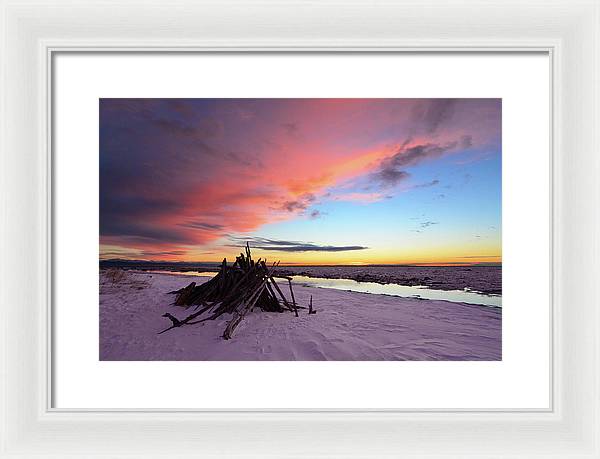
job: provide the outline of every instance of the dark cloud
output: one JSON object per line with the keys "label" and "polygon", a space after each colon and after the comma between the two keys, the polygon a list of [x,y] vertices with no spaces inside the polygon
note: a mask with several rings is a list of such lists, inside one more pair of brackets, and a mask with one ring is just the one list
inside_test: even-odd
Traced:
{"label": "dark cloud", "polygon": [[[124,216],[129,217],[156,217],[164,213],[173,213],[179,211],[184,207],[182,203],[175,198],[159,197],[125,194],[116,194],[107,189],[100,193],[100,213],[103,215],[110,215],[112,221],[117,220]],[[101,225],[112,223],[107,219],[101,221]]]}
{"label": "dark cloud", "polygon": [[413,166],[418,164],[425,160],[436,159],[457,147],[458,142],[454,141],[443,145],[430,143],[418,145],[408,148],[402,149],[392,156],[386,159],[390,166],[397,167],[402,167]]}
{"label": "dark cloud", "polygon": [[433,225],[439,224],[439,222],[429,221],[425,221],[427,222],[421,222],[420,225],[421,228],[425,228],[429,227]]}
{"label": "dark cloud", "polygon": [[283,210],[289,212],[294,212],[303,211],[307,209],[317,198],[311,193],[307,193],[302,195],[296,200],[290,201],[286,201],[282,204],[278,210]]}
{"label": "dark cloud", "polygon": [[258,237],[249,237],[245,238],[241,237],[230,236],[229,239],[233,242],[230,246],[237,247],[243,247],[247,242],[251,248],[273,251],[290,252],[331,252],[352,251],[368,249],[368,247],[360,246],[330,246],[318,245],[313,243],[307,242],[292,241],[276,240]]}
{"label": "dark cloud", "polygon": [[305,210],[308,204],[305,202],[298,200],[294,200],[296,201],[287,201],[283,203],[280,209],[289,212],[294,212],[298,211]]}
{"label": "dark cloud", "polygon": [[197,132],[196,128],[187,125],[174,120],[162,118],[152,119],[151,121],[154,127],[161,129],[168,134],[177,135],[191,136],[196,134]]}
{"label": "dark cloud", "polygon": [[151,257],[172,256],[178,256],[185,255],[187,252],[183,250],[171,250],[167,251],[143,251],[142,254],[144,256]]}
{"label": "dark cloud", "polygon": [[[222,184],[214,185],[218,176],[221,181],[229,179],[221,171],[230,171],[240,179],[248,179],[245,171],[259,165],[261,152],[247,142],[224,144],[222,140],[226,119],[219,115],[220,105],[211,99],[101,99],[99,104],[100,118],[100,232],[102,243],[134,247],[144,249],[151,245],[167,250],[165,246],[198,245],[217,238],[223,228],[208,221],[196,221],[192,215],[211,215],[220,211],[216,204],[226,193]],[[228,202],[239,203],[243,198],[238,197]]]}
{"label": "dark cloud", "polygon": [[225,226],[218,224],[210,224],[205,222],[199,221],[190,221],[179,225],[181,226],[194,229],[212,231],[217,231],[222,230]]}
{"label": "dark cloud", "polygon": [[101,222],[102,235],[107,237],[116,236],[131,243],[135,242],[142,245],[159,243],[180,244],[185,245],[197,243],[203,239],[197,237],[191,232],[187,231],[183,228],[171,227],[167,227],[161,224],[132,219],[120,219],[116,220],[106,220]]}
{"label": "dark cloud", "polygon": [[426,160],[435,159],[454,149],[458,146],[458,142],[454,141],[443,145],[430,143],[426,144],[422,144],[407,148],[403,144],[395,154],[382,160],[377,171],[371,174],[371,180],[377,182],[383,187],[393,187],[410,176],[403,168],[414,166]]}
{"label": "dark cloud", "polygon": [[184,117],[194,117],[194,106],[188,101],[180,99],[167,99],[166,103],[170,109]]}
{"label": "dark cloud", "polygon": [[438,129],[444,124],[450,120],[454,114],[457,101],[456,99],[443,99],[439,98],[425,100],[415,106],[412,112],[413,124],[418,126],[425,132],[429,134],[435,134]]}
{"label": "dark cloud", "polygon": [[298,127],[296,123],[284,123],[280,126],[290,135],[295,135],[298,131]]}
{"label": "dark cloud", "polygon": [[303,245],[298,245],[294,246],[280,247],[276,246],[270,247],[267,246],[261,247],[258,249],[275,251],[294,252],[307,252],[311,251],[316,252],[333,252],[350,251],[363,250],[369,248],[362,246],[319,246],[311,244]]}
{"label": "dark cloud", "polygon": [[462,149],[467,149],[473,146],[472,136],[470,135],[465,135],[463,136],[462,136],[460,141],[460,145]]}
{"label": "dark cloud", "polygon": [[[102,235],[109,234],[110,227],[130,225],[134,227],[140,220],[146,220],[147,224],[157,224],[163,217],[179,213],[185,209],[186,205],[184,198],[195,184],[210,177],[211,171],[209,167],[199,168],[197,164],[211,164],[216,150],[207,143],[216,135],[216,125],[211,126],[211,111],[196,109],[196,116],[183,119],[180,111],[187,114],[190,102],[152,99],[100,99],[100,219]],[[204,109],[207,104],[197,102],[196,106]]]}
{"label": "dark cloud", "polygon": [[140,251],[106,251],[101,254],[101,259],[105,260],[110,259],[136,259],[134,260],[145,259],[145,260],[159,257],[163,257],[184,256],[187,252],[184,250],[166,250],[162,251],[158,250],[144,250]]}
{"label": "dark cloud", "polygon": [[421,184],[415,185],[414,188],[425,188],[438,185],[440,183],[438,179],[435,180]]}
{"label": "dark cloud", "polygon": [[114,259],[126,257],[127,258],[132,258],[139,257],[139,253],[138,252],[128,251],[105,251],[101,253],[100,258],[102,259],[106,259],[110,258]]}
{"label": "dark cloud", "polygon": [[248,167],[263,168],[264,164],[259,156],[252,154],[242,154],[232,151],[229,151],[221,153],[223,158],[234,163]]}
{"label": "dark cloud", "polygon": [[318,210],[313,210],[310,214],[310,218],[312,219],[316,219],[321,217],[323,214]]}
{"label": "dark cloud", "polygon": [[[453,150],[460,149],[467,149],[473,147],[473,139],[471,135],[463,135],[458,140],[446,143],[425,143],[408,147],[413,140],[412,133],[401,143],[395,154],[382,160],[378,171],[371,175],[372,180],[377,182],[383,187],[393,187],[408,177],[408,173],[404,169],[418,164],[426,160],[436,159]],[[457,99],[430,99],[416,105],[413,110],[413,124],[426,133],[432,136],[432,140],[436,138],[435,134],[442,126],[450,121],[454,114],[457,103]]]}
{"label": "dark cloud", "polygon": [[396,169],[392,166],[388,165],[384,165],[380,170],[376,172],[371,175],[371,179],[378,182],[385,187],[391,187],[395,186],[402,181],[410,177],[409,173],[405,171]]}
{"label": "dark cloud", "polygon": [[182,203],[174,199],[124,195],[119,195],[109,192],[100,193],[100,234],[107,237],[114,237],[118,236],[131,242],[135,242],[143,245],[155,243],[191,244],[203,239],[194,236],[194,232],[179,226],[166,226],[159,222],[162,216],[181,211],[184,207]]}

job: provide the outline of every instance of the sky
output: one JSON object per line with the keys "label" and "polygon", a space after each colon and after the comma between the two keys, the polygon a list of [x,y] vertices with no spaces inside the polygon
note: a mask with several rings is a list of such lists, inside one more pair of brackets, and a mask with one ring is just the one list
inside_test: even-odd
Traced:
{"label": "sky", "polygon": [[256,257],[288,264],[446,264],[494,263],[501,262],[501,99],[99,99],[100,190],[100,258],[173,261],[233,261],[247,241]]}

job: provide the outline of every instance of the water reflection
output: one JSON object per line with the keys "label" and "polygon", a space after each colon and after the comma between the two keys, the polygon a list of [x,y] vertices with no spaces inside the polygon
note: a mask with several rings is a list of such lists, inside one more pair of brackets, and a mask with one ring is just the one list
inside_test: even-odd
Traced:
{"label": "water reflection", "polygon": [[396,284],[380,284],[372,282],[359,282],[347,279],[335,279],[315,278],[304,276],[292,276],[295,282],[312,287],[328,288],[375,294],[383,294],[404,297],[409,297],[434,300],[445,300],[450,301],[484,305],[497,307],[501,307],[501,295],[487,295],[465,290],[438,290],[432,289],[422,286],[407,286]]}
{"label": "water reflection", "polygon": [[[433,300],[442,300],[490,306],[495,307],[501,307],[501,295],[487,295],[467,290],[439,290],[433,289],[423,286],[407,286],[396,284],[380,284],[373,282],[360,282],[348,279],[338,279],[316,278],[296,275],[291,277],[296,283],[310,287],[325,288],[374,294],[382,294],[394,296],[415,298]],[[214,277],[217,272],[195,271],[180,272],[170,271],[157,271],[146,271],[151,272],[166,274],[195,276]]]}

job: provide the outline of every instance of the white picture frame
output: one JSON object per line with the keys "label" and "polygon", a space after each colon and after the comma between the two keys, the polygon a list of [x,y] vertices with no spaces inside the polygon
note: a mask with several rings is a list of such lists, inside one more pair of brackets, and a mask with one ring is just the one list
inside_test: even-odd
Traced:
{"label": "white picture frame", "polygon": [[[424,0],[420,2],[298,1],[122,1],[3,1],[0,6],[2,32],[0,195],[0,326],[1,334],[0,457],[186,457],[423,457],[600,458],[599,289],[600,266],[598,244],[600,194],[597,179],[600,168],[598,123],[600,111],[599,75],[600,2],[593,0],[528,0],[524,2]],[[240,411],[56,410],[50,407],[52,272],[52,130],[51,65],[53,52],[140,52],[324,52],[548,52],[551,61],[552,247],[552,410],[457,411],[413,410],[396,412],[369,410],[349,412]]]}

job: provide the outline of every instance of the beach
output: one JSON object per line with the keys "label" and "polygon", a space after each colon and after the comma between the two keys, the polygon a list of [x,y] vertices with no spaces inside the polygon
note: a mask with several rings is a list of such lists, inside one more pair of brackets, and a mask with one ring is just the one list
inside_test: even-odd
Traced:
{"label": "beach", "polygon": [[298,304],[307,306],[311,295],[317,313],[310,315],[303,308],[295,318],[293,313],[269,313],[256,310],[247,315],[231,340],[224,340],[221,336],[230,316],[226,314],[215,320],[176,328],[162,334],[157,334],[171,324],[162,315],[167,312],[181,319],[193,311],[173,304],[175,296],[166,292],[179,289],[193,281],[200,285],[211,277],[124,270],[118,279],[107,275],[108,270],[100,270],[100,340],[99,359],[108,361],[165,360],[259,361],[302,360],[324,361],[373,360],[502,360],[502,309],[451,301],[422,299],[315,287],[295,284],[294,291]]}

